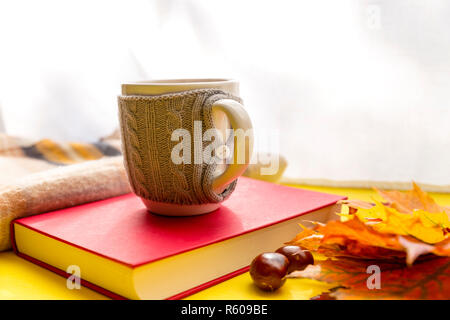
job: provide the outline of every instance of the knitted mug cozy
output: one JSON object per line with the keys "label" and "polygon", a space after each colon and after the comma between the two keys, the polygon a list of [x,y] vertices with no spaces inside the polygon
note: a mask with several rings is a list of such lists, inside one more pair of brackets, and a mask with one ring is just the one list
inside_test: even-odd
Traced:
{"label": "knitted mug cozy", "polygon": [[[160,202],[185,205],[215,203],[225,200],[234,191],[236,184],[236,180],[229,184],[222,193],[218,194],[212,190],[212,183],[216,177],[214,175],[217,164],[213,163],[187,163],[175,164],[171,158],[172,148],[180,142],[171,140],[172,132],[177,129],[183,129],[189,132],[193,141],[201,140],[205,131],[214,128],[212,116],[212,105],[217,101],[223,99],[232,99],[241,103],[241,99],[217,89],[198,89],[175,93],[152,96],[118,96],[119,113],[124,161],[130,183],[135,194],[145,199]],[[202,130],[201,134],[194,132],[194,121],[202,121]],[[197,151],[192,147],[193,152],[203,152]]]}

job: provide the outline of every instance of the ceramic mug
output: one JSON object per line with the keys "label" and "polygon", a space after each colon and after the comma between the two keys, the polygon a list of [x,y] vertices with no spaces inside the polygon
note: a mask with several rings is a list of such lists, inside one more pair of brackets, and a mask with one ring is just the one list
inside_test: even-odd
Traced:
{"label": "ceramic mug", "polygon": [[[208,110],[214,128],[225,137],[227,133],[241,129],[248,133],[249,140],[240,140],[234,137],[233,152],[233,161],[225,164],[215,164],[210,186],[213,195],[219,195],[225,192],[247,168],[252,154],[252,142],[253,137],[251,121],[239,99],[239,82],[231,79],[180,79],[176,80],[155,80],[122,84],[122,95],[119,99],[119,111],[125,167],[133,190],[143,201],[150,212],[173,216],[187,216],[207,213],[218,209],[221,201],[214,197],[206,201],[202,194],[202,201],[192,196],[192,182],[195,177],[188,176],[198,167],[190,168],[196,164],[186,163],[169,163],[169,155],[175,143],[170,142],[172,132],[178,125],[181,129],[189,127],[192,131],[192,118],[187,121],[176,115],[190,115],[199,104],[197,100],[215,89],[219,92],[211,103]],[[174,187],[184,186],[185,190],[181,190],[180,196],[176,197],[170,189]],[[167,116],[158,116],[159,108],[164,108],[164,112],[169,109],[175,111]],[[186,96],[186,93],[196,93],[201,92],[198,96],[191,96],[197,101],[185,102],[191,95]],[[202,164],[203,172],[208,172],[208,164]],[[164,176],[170,172],[170,176],[161,178],[158,173],[162,170]],[[177,175],[179,167],[183,169],[184,176]],[[154,131],[158,132],[159,140],[151,136]],[[140,148],[133,149],[133,144],[141,145]],[[200,110],[200,118],[207,110]],[[160,196],[155,200],[156,192]],[[168,141],[163,146],[161,141]],[[137,114],[129,116],[132,111]],[[245,159],[239,163],[237,159]],[[174,121],[177,125],[170,126]]]}

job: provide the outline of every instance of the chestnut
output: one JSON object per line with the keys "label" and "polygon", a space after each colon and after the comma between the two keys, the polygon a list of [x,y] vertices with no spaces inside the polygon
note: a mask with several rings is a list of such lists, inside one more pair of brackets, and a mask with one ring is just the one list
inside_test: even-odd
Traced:
{"label": "chestnut", "polygon": [[289,261],[289,265],[287,273],[290,273],[294,271],[299,271],[303,270],[310,264],[314,264],[314,260],[313,256],[310,251],[298,246],[293,245],[289,245],[280,248],[275,251],[285,256]]}
{"label": "chestnut", "polygon": [[286,280],[285,277],[286,276],[289,264],[289,260],[283,255],[279,253],[262,253],[255,258],[252,262],[250,268],[250,274],[256,286],[263,290],[268,291],[273,291],[277,289],[283,285]]}

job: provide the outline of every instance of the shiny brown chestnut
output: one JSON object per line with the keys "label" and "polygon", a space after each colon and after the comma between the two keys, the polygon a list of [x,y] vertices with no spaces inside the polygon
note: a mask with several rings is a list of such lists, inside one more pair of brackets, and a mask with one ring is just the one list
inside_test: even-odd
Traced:
{"label": "shiny brown chestnut", "polygon": [[283,255],[279,253],[262,253],[255,258],[252,262],[250,268],[250,274],[256,286],[263,290],[268,291],[273,291],[277,289],[283,285],[285,281],[285,276],[287,273],[289,262],[288,258]]}
{"label": "shiny brown chestnut", "polygon": [[289,261],[288,274],[294,271],[299,271],[303,270],[310,264],[314,264],[314,260],[313,256],[310,251],[298,246],[293,245],[289,245],[280,248],[275,251],[285,256]]}

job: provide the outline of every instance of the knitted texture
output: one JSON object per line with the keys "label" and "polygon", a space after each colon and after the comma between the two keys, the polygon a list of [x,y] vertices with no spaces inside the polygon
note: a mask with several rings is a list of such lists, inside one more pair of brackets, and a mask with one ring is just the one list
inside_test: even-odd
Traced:
{"label": "knitted texture", "polygon": [[[215,193],[212,189],[216,164],[195,163],[194,159],[200,159],[203,149],[192,147],[191,163],[175,164],[171,158],[172,148],[180,142],[171,140],[172,131],[183,128],[189,132],[193,143],[202,141],[203,134],[206,130],[214,128],[211,111],[213,103],[222,99],[232,99],[241,102],[238,98],[216,89],[199,89],[176,93],[153,96],[119,96],[119,115],[125,165],[133,191],[139,196],[145,199],[160,202],[176,204],[199,204],[220,202],[227,198],[233,191],[236,184],[236,179],[220,194]],[[202,121],[202,133],[195,136],[194,121]]]}

